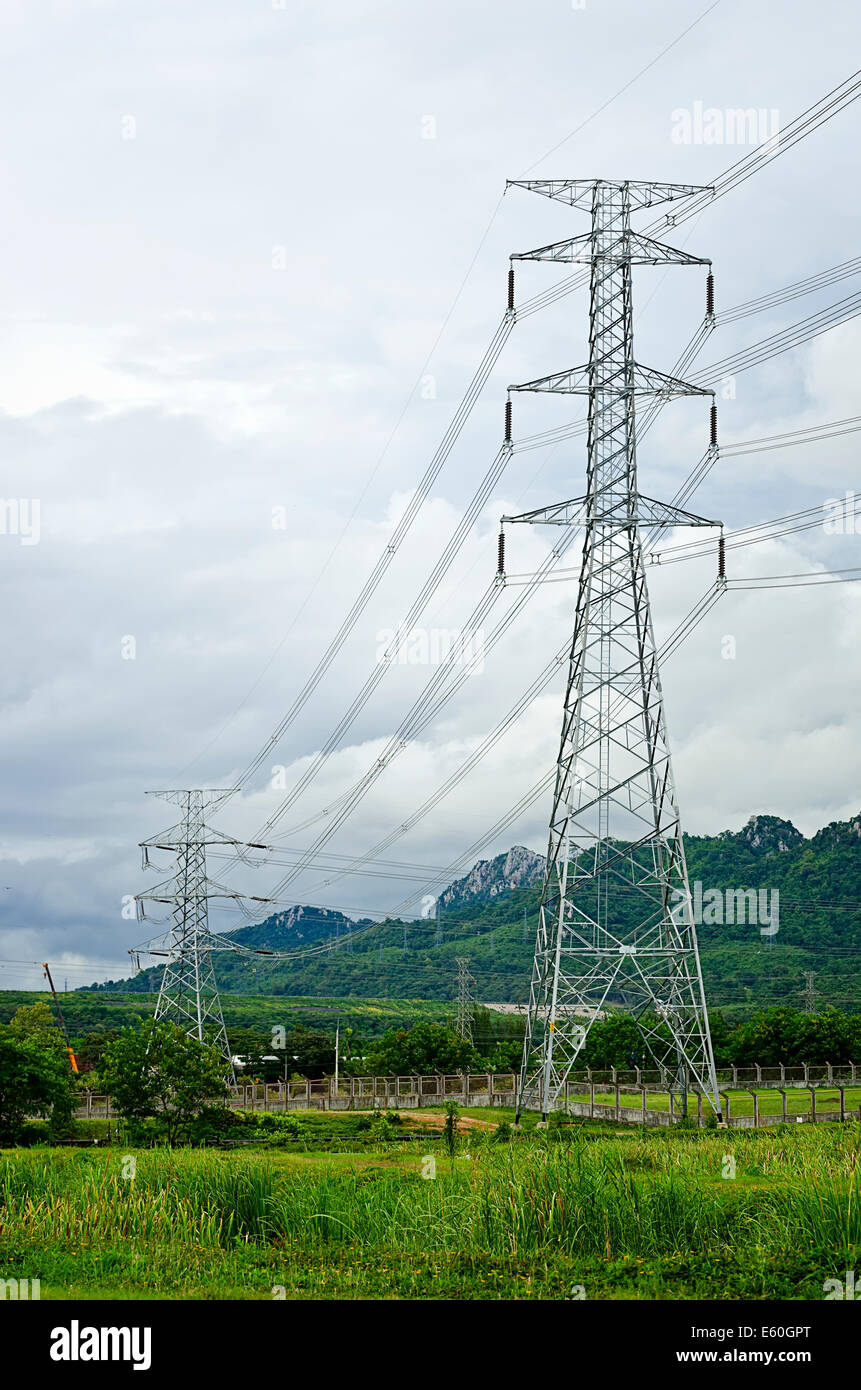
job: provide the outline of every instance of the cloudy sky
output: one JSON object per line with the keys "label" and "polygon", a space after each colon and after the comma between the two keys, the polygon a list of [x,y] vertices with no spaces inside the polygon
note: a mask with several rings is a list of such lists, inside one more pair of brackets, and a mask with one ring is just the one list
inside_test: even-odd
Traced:
{"label": "cloudy sky", "polygon": [[[2,142],[0,429],[3,463],[2,844],[0,986],[37,985],[41,973],[25,963],[48,958],[70,985],[121,972],[128,948],[156,931],[123,917],[123,902],[148,886],[137,843],[172,822],[173,810],[144,796],[152,788],[234,785],[282,721],[386,546],[502,317],[508,254],[586,230],[584,216],[517,189],[502,197],[506,178],[603,176],[709,183],[750,147],[679,139],[680,113],[755,107],[782,127],[852,73],[861,17],[841,0],[782,0],[779,26],[771,4],[617,0],[436,0],[38,0],[7,0],[0,11]],[[664,683],[684,826],[695,833],[738,827],[757,810],[787,816],[805,833],[861,810],[861,747],[855,733],[861,665],[861,591],[841,585],[728,594],[666,667]],[[217,819],[224,831],[252,840],[310,764],[376,665],[381,632],[398,624],[429,574],[499,448],[506,385],[581,363],[587,356],[587,299],[577,292],[516,326],[465,429],[367,609],[298,717]],[[713,259],[719,312],[858,255],[857,153],[861,104],[854,105],[678,231],[689,251]],[[546,585],[456,697],[404,748],[326,848],[336,855],[361,855],[401,824],[513,705],[572,629],[574,582]],[[385,852],[386,860],[445,869],[552,765],[560,717],[560,676],[453,795]],[[771,435],[856,415],[861,329],[856,319],[737,378],[735,398],[721,402],[721,441]],[[816,444],[722,460],[690,505],[737,528],[861,490],[855,434]],[[494,575],[498,516],[582,492],[583,440],[575,436],[552,449],[515,452],[423,618],[428,628],[457,629]],[[374,763],[433,670],[407,664],[390,670],[276,830],[286,851],[310,844],[332,806]],[[703,317],[703,270],[636,271],[637,358],[668,371]],[[667,407],[639,451],[642,490],[670,498],[704,449],[707,406],[695,399]],[[857,537],[817,529],[731,554],[732,576],[783,574],[861,564]],[[401,879],[304,872],[285,899],[383,912],[423,888],[421,869]],[[698,360],[704,367],[860,289],[849,280],[717,330]],[[666,635],[714,578],[712,559],[652,571],[656,628]],[[546,430],[577,415],[569,399],[517,397],[514,436]],[[545,848],[546,796],[488,846]],[[509,536],[508,569],[534,571],[553,537],[519,528]],[[212,860],[216,877],[265,895],[288,870],[272,865],[249,873]],[[518,269],[519,299],[552,287],[561,272],[543,264]]]}

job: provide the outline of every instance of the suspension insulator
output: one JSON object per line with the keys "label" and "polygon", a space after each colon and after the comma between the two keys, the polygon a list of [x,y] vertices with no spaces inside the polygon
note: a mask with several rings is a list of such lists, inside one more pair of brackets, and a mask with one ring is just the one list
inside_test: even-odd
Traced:
{"label": "suspension insulator", "polygon": [[507,307],[509,312],[514,311],[514,271],[513,266],[510,266],[508,274],[508,296]]}
{"label": "suspension insulator", "polygon": [[716,448],[718,444],[717,425],[717,406],[713,404],[710,410],[710,447]]}
{"label": "suspension insulator", "polygon": [[505,537],[504,530],[500,529],[498,540],[498,569],[497,571],[500,576],[504,574],[505,570],[505,557],[504,553],[505,547]]}
{"label": "suspension insulator", "polygon": [[512,437],[512,403],[509,399],[505,406],[505,442],[510,444]]}
{"label": "suspension insulator", "polygon": [[710,272],[707,277],[706,288],[706,314],[710,317],[714,315],[714,275]]}
{"label": "suspension insulator", "polygon": [[721,581],[726,578],[725,567],[725,537],[721,534],[718,545],[718,577]]}

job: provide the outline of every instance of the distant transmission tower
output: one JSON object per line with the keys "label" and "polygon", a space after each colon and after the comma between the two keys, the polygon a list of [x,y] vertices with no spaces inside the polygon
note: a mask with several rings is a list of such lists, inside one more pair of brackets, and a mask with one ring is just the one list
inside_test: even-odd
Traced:
{"label": "distant transmission tower", "polygon": [[816,996],[815,979],[817,971],[806,971],[802,974],[805,981],[805,987],[803,992],[804,1004],[804,1011],[809,1014],[815,1013]]}
{"label": "distant transmission tower", "polygon": [[[713,394],[635,362],[633,351],[632,265],[711,264],[631,231],[631,211],[702,191],[688,186],[639,182],[529,180],[517,185],[592,213],[589,233],[511,258],[590,265],[589,362],[508,390],[579,394],[588,398],[586,495],[502,521],[568,525],[582,521],[585,534],[527,1020],[517,1109],[554,1110],[593,1021],[610,1005],[634,1014],[655,1064],[669,1069],[683,1115],[690,1086],[705,1094],[719,1116],[720,1105],[671,763],[640,533],[642,527],[707,526],[716,524],[640,494],[637,483],[635,399]],[[709,274],[706,313],[713,313],[713,280]],[[510,439],[510,397],[505,435]]]}
{"label": "distant transmission tower", "polygon": [[175,876],[137,897],[139,919],[145,920],[143,904],[147,901],[166,903],[172,908],[168,952],[155,1013],[155,1019],[175,1022],[190,1036],[214,1044],[223,1055],[233,1076],[232,1062],[212,960],[212,950],[229,949],[229,943],[211,934],[208,921],[208,901],[215,897],[228,898],[241,905],[244,896],[206,877],[205,847],[210,843],[242,850],[243,844],[205,825],[205,813],[232,794],[232,789],[165,790],[148,793],[182,808],[182,819],[177,825],[141,843],[144,868],[152,867],[148,853],[153,849],[170,851],[175,857]]}
{"label": "distant transmission tower", "polygon": [[457,1014],[455,1030],[460,1037],[469,1042],[473,1043],[473,1029],[475,1000],[473,990],[476,981],[469,971],[470,957],[457,957],[456,962],[458,967],[457,986]]}

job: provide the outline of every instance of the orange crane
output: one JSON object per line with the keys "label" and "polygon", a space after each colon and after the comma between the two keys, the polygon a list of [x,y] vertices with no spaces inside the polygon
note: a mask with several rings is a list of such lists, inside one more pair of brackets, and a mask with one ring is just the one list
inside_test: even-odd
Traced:
{"label": "orange crane", "polygon": [[79,1074],[79,1068],[76,1056],[72,1047],[68,1031],[51,974],[48,963],[43,963],[43,969],[51,990],[55,1004],[61,1029],[65,1038],[66,1049],[68,1054],[71,1067],[74,1074]]}

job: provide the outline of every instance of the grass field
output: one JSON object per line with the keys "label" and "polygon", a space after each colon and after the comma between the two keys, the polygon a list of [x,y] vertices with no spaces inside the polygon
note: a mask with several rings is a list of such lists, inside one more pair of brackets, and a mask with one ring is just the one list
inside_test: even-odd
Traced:
{"label": "grass field", "polygon": [[486,1110],[463,1114],[456,1158],[446,1157],[440,1139],[420,1135],[420,1125],[439,1121],[433,1113],[402,1122],[419,1135],[414,1143],[354,1142],[355,1151],[55,1149],[44,1147],[0,1152],[0,1277],[40,1278],[42,1298],[196,1299],[411,1298],[443,1299],[568,1298],[581,1285],[587,1299],[822,1299],[824,1279],[841,1278],[861,1260],[860,1125],[782,1126],[762,1131],[711,1132],[618,1130],[608,1125],[576,1124],[556,1133],[529,1130],[501,1143]]}

